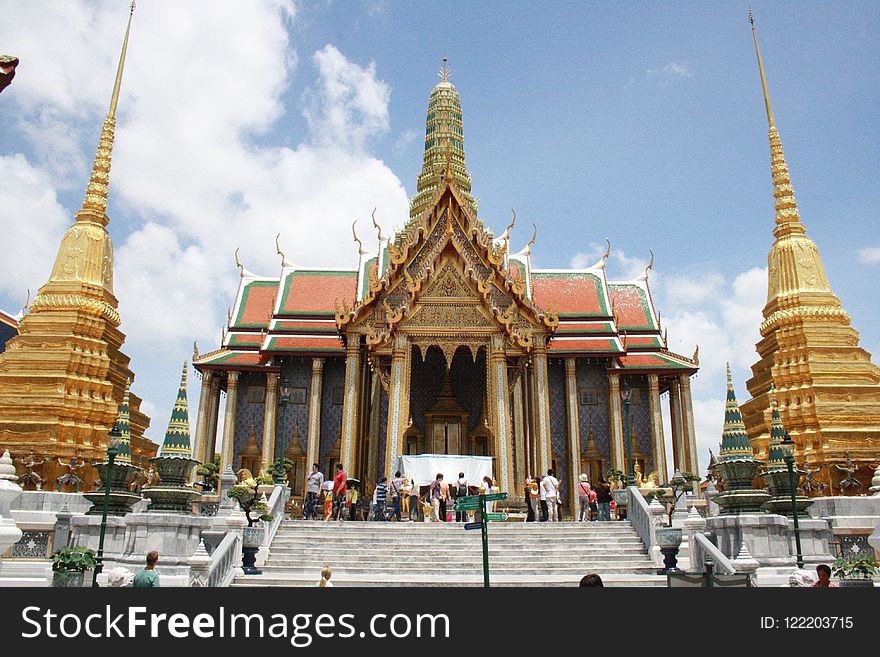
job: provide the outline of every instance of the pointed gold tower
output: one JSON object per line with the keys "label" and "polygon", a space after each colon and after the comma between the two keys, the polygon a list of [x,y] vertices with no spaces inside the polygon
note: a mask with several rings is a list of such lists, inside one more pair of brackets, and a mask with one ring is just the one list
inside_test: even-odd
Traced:
{"label": "pointed gold tower", "polygon": [[[43,480],[54,480],[58,466],[51,458],[77,455],[87,460],[103,461],[108,432],[112,427],[129,378],[133,378],[128,359],[120,350],[125,338],[119,327],[118,302],[113,292],[113,248],[106,227],[109,221],[106,210],[117,106],[134,7],[132,3],[112,95],[82,206],[63,238],[47,284],[41,287],[28,313],[20,322],[19,335],[10,340],[0,358],[0,443],[15,453],[25,453],[31,449],[48,459],[42,473]],[[155,454],[157,446],[143,437],[150,420],[140,412],[140,398],[130,395],[131,457],[136,466]]]}
{"label": "pointed gold tower", "polygon": [[869,481],[868,467],[880,457],[880,369],[871,363],[870,354],[859,347],[859,334],[850,324],[850,317],[830,287],[816,244],[808,237],[801,221],[788,169],[774,117],[753,19],[749,14],[768,121],[775,209],[774,243],[768,256],[768,295],[760,328],[761,339],[756,347],[760,360],[752,366],[753,376],[746,384],[752,398],[741,406],[744,421],[757,458],[767,461],[771,431],[771,395],[775,384],[782,421],[795,442],[797,462],[811,468],[825,466],[819,476],[831,485],[836,495],[839,470],[834,466],[845,463],[849,455],[864,471],[863,481]]}

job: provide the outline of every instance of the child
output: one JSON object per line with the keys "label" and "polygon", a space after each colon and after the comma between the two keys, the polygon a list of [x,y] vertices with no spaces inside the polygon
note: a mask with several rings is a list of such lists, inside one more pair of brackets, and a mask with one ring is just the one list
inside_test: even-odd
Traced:
{"label": "child", "polygon": [[333,481],[329,480],[322,485],[323,499],[323,520],[328,521],[332,518],[333,504],[333,498],[332,489]]}

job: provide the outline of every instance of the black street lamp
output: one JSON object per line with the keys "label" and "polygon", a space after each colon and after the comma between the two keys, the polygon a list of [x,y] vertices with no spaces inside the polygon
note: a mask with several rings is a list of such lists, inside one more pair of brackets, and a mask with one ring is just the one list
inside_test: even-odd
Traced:
{"label": "black street lamp", "polygon": [[103,554],[109,502],[114,463],[116,456],[120,453],[117,444],[122,435],[117,423],[115,423],[108,435],[108,447],[106,453],[108,466],[106,472],[106,480],[104,483],[104,488],[103,505],[98,548],[93,576],[92,587],[98,587],[97,579],[103,568]]}
{"label": "black street lamp", "polygon": [[632,391],[625,378],[621,384],[620,394],[623,402],[625,413],[625,431],[627,467],[626,482],[627,486],[635,486],[635,478],[632,448],[631,441],[630,408],[631,405]]}
{"label": "black street lamp", "polygon": [[795,444],[791,438],[789,433],[785,431],[785,438],[780,444],[784,452],[783,458],[789,474],[790,490],[796,547],[796,562],[799,569],[804,569],[804,560],[802,555],[802,551],[799,527],[797,496],[797,479],[795,469],[795,458],[794,454]]}
{"label": "black street lamp", "polygon": [[[282,378],[281,384],[279,389],[280,393],[280,398],[279,403],[281,407],[281,431],[283,448],[282,455],[288,446],[285,438],[284,440],[284,434],[286,426],[286,412],[292,390],[290,384],[289,380],[286,376]],[[276,484],[283,483],[284,477],[283,471],[274,477]],[[275,457],[273,453],[270,457],[274,463]]]}

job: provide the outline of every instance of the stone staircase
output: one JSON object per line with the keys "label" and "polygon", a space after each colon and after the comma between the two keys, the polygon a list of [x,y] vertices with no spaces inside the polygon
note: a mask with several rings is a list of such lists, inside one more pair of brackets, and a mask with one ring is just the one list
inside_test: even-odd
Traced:
{"label": "stone staircase", "polygon": [[[333,586],[483,586],[480,530],[464,530],[463,525],[454,523],[336,522],[286,520],[280,526],[272,544],[269,559],[258,576],[239,576],[232,586],[315,586],[324,565],[331,565]],[[582,523],[571,522],[551,523],[493,522],[489,524],[490,583],[494,586],[575,586],[586,573],[600,573],[606,586],[665,586],[665,577],[659,576],[636,532],[628,522]]]}

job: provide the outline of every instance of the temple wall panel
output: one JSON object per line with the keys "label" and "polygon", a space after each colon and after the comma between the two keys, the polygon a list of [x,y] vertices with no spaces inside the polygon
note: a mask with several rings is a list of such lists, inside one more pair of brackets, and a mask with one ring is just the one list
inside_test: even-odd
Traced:
{"label": "temple wall panel", "polygon": [[[328,358],[325,362],[323,372],[323,382],[321,408],[321,422],[319,452],[319,463],[323,469],[326,461],[340,437],[343,415],[343,403],[345,379],[345,360],[341,358]],[[355,476],[351,472],[349,476]]]}
{"label": "temple wall panel", "polygon": [[565,474],[568,470],[569,458],[567,423],[567,416],[564,361],[554,358],[548,361],[549,404],[550,410],[550,425],[552,456],[551,462],[555,464],[556,477],[560,480],[560,485],[564,501],[568,499],[568,485]]}
{"label": "temple wall panel", "polygon": [[286,378],[292,390],[286,410],[278,409],[278,425],[274,458],[278,458],[287,448],[294,434],[294,426],[298,430],[301,446],[304,453],[307,449],[308,431],[309,397],[311,392],[312,362],[310,358],[298,358],[283,361],[280,382]]}
{"label": "temple wall panel", "polygon": [[418,349],[414,351],[412,361],[412,383],[410,387],[410,409],[414,424],[423,434],[427,432],[425,412],[435,404],[440,393],[446,368],[445,357],[439,348],[429,349],[423,361]]}
{"label": "temple wall panel", "polygon": [[653,462],[651,439],[651,424],[648,381],[646,376],[629,376],[626,379],[631,388],[639,392],[634,395],[634,400],[630,408],[630,416],[634,429],[633,444],[638,446],[636,451],[644,455],[649,465],[648,471],[641,473],[645,476],[657,467]]}
{"label": "temple wall panel", "polygon": [[[595,439],[596,445],[606,464],[610,462],[610,448],[607,394],[607,386],[605,378],[605,364],[584,359],[578,359],[576,370],[578,393],[578,411],[581,453],[586,449],[589,430],[591,425]],[[582,399],[584,391],[587,399]],[[588,400],[589,404],[581,403]]]}
{"label": "temple wall panel", "polygon": [[266,378],[265,374],[257,372],[240,372],[238,382],[233,455],[233,470],[237,471],[241,467],[239,454],[245,447],[252,425],[258,446],[262,447],[264,409]]}
{"label": "temple wall panel", "polygon": [[483,402],[487,387],[486,374],[487,370],[486,355],[485,349],[480,349],[475,362],[467,350],[459,350],[453,359],[450,371],[450,378],[456,401],[466,410],[470,413],[468,425],[469,432],[477,428],[480,420]]}
{"label": "temple wall panel", "polygon": [[379,472],[382,468],[384,463],[385,457],[387,438],[388,412],[388,394],[383,387],[380,386],[379,417],[379,425],[378,444],[376,448],[378,451],[377,468],[377,472],[370,473],[370,482],[377,483]]}

